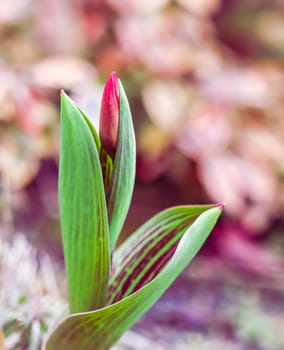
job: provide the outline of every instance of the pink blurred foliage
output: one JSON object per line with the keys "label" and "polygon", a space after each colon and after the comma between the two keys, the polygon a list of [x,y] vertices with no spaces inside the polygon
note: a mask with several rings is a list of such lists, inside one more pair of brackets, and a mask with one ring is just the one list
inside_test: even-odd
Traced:
{"label": "pink blurred foliage", "polygon": [[211,49],[214,45],[212,39],[214,28],[210,20],[200,19],[187,12],[180,8],[166,8],[164,11],[152,13],[147,16],[140,15],[140,13],[123,17],[117,21],[116,30],[117,39],[122,51],[133,60],[137,61],[145,66],[155,76],[156,74],[165,77],[174,77],[178,78],[183,74],[191,72],[197,65],[198,61],[214,58]]}
{"label": "pink blurred foliage", "polygon": [[256,243],[252,238],[252,232],[243,228],[241,225],[225,220],[217,229],[214,236],[214,244],[218,251],[220,257],[225,261],[232,262],[241,269],[255,273],[263,277],[270,278],[272,282],[279,281],[279,276],[283,270],[283,258],[264,246]]}
{"label": "pink blurred foliage", "polygon": [[[24,188],[36,177],[42,158],[58,158],[58,91],[63,87],[90,116],[97,128],[103,80],[115,69],[125,84],[133,113],[138,143],[137,183],[156,184],[162,177],[178,188],[183,188],[187,196],[186,201],[213,201],[226,203],[226,214],[230,220],[235,221],[253,237],[267,234],[276,220],[283,220],[284,194],[283,178],[284,168],[284,121],[283,117],[284,101],[283,37],[284,27],[279,14],[283,7],[282,1],[208,0],[148,1],[128,0],[117,1],[81,0],[13,0],[0,6],[0,41],[2,49],[0,55],[0,149],[0,171],[3,176],[8,177],[12,188]],[[225,243],[220,249],[227,251]]]}
{"label": "pink blurred foliage", "polygon": [[207,192],[213,198],[217,200],[221,198],[226,204],[226,209],[228,213],[234,217],[239,218],[243,225],[249,228],[253,231],[258,232],[269,226],[270,220],[278,216],[279,190],[277,182],[272,169],[265,164],[254,162],[235,156],[231,153],[227,153],[213,158],[206,158],[201,161],[198,169],[201,180]]}

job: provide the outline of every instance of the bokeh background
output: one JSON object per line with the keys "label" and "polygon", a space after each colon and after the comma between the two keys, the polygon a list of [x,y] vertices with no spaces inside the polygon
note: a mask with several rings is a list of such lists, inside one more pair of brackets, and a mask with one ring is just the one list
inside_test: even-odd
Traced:
{"label": "bokeh background", "polygon": [[132,110],[137,140],[137,178],[133,202],[124,231],[124,238],[148,218],[162,209],[173,205],[193,203],[226,202],[225,212],[217,227],[197,258],[157,304],[123,339],[119,346],[123,349],[230,349],[284,350],[283,326],[284,322],[284,65],[284,2],[280,0],[143,0],[100,1],[92,0],[0,0],[0,7],[0,330],[0,346],[4,331],[7,349],[39,349],[42,336],[60,315],[66,306],[62,254],[58,216],[57,177],[59,134],[59,91],[63,87],[97,125],[103,84],[108,75],[115,70],[124,84]]}

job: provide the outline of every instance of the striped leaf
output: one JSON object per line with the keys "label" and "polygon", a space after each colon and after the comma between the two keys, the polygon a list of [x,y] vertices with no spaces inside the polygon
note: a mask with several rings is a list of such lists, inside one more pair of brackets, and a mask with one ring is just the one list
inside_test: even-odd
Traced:
{"label": "striped leaf", "polygon": [[[134,324],[159,298],[175,279],[184,269],[196,254],[206,239],[213,228],[221,212],[221,205],[210,209],[206,207],[199,207],[199,214],[195,211],[196,207],[191,209],[196,212],[192,217],[188,217],[188,222],[189,226],[183,233],[172,256],[166,264],[152,280],[132,294],[115,303],[95,311],[75,314],[69,316],[61,322],[47,340],[43,347],[44,350],[107,350],[120,338],[122,334]],[[150,222],[149,228],[158,225]],[[194,216],[196,219],[193,223],[189,224]],[[167,220],[164,216],[163,220]],[[121,252],[124,255],[122,248]]]}
{"label": "striped leaf", "polygon": [[110,233],[110,243],[111,251],[115,246],[116,242],[125,221],[129,208],[133,192],[135,176],[136,160],[136,147],[135,136],[131,114],[126,94],[120,81],[119,80],[120,104],[119,129],[118,142],[114,161],[112,177],[107,196],[108,200],[108,209]]}
{"label": "striped leaf", "polygon": [[61,228],[64,250],[69,296],[70,312],[78,312],[92,310],[104,306],[106,301],[110,262],[109,253],[108,226],[107,211],[102,174],[96,142],[99,142],[95,131],[87,119],[69,97],[62,93],[61,98],[61,137],[59,171],[59,190],[60,206]]}
{"label": "striped leaf", "polygon": [[196,217],[207,209],[213,208],[210,206],[181,206],[168,209],[156,215],[142,226],[134,233],[115,251],[113,259],[112,275],[110,281],[109,288],[108,303],[113,303],[123,298],[136,291],[155,277],[170,259],[173,255],[179,241],[182,236],[190,224]]}

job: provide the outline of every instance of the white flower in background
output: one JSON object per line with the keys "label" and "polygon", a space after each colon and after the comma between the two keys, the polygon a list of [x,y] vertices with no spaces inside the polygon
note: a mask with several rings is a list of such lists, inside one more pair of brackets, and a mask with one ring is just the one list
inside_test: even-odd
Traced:
{"label": "white flower in background", "polygon": [[24,236],[19,234],[14,236],[11,242],[6,242],[0,238],[0,303],[1,307],[0,316],[0,329],[4,329],[5,339],[5,350],[16,349],[22,349],[35,350],[39,349],[43,337],[47,330],[51,328],[66,310],[66,304],[62,292],[63,288],[59,288],[58,284],[60,272],[55,270],[48,256],[39,256],[38,252],[34,249]]}

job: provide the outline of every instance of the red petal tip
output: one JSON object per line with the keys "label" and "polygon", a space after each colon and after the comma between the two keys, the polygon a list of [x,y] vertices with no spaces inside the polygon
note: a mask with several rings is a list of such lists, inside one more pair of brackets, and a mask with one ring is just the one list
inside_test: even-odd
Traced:
{"label": "red petal tip", "polygon": [[118,79],[118,76],[116,72],[115,71],[112,71],[111,75],[110,73],[110,77],[112,77]]}

